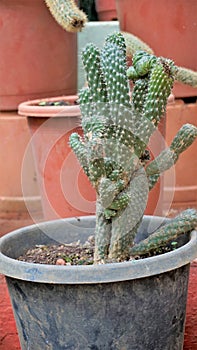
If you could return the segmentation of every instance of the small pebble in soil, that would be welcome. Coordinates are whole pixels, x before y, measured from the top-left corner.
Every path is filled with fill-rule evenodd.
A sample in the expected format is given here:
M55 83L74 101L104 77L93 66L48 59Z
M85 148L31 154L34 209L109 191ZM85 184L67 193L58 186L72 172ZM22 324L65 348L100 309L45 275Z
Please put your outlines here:
M60 258L58 260L57 258L56 265L68 265L68 263L66 263L64 259Z

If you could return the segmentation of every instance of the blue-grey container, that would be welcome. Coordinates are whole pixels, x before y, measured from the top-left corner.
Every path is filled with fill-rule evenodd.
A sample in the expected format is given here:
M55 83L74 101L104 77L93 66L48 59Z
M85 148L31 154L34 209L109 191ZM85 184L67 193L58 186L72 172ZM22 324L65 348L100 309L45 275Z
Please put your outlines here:
M189 270L190 262L197 256L197 232L193 231L189 238L183 236L178 249L162 255L128 262L89 266L60 266L28 263L14 260L27 249L33 246L57 242L71 242L79 239L83 242L94 233L95 216L70 219L66 219L47 222L19 229L0 238L0 273L5 274L15 317L22 350L141 350L181 350L183 346L184 328ZM145 216L139 230L138 240L148 236L155 228L164 223L164 218Z

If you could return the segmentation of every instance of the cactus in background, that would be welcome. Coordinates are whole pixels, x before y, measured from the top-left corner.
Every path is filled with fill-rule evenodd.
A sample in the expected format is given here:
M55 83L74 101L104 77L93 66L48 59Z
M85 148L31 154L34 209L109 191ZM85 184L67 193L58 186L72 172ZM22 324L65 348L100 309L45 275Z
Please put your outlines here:
M87 21L87 17L85 13L77 6L74 0L44 0L51 13L59 25L69 32L80 32L84 27ZM150 54L153 54L153 50L144 42L136 36L130 33L122 32L126 43L126 51L127 57L131 59L135 52L139 50L143 50ZM193 87L197 87L197 73L189 69L182 67L174 66L174 72L175 80Z
M74 132L70 138L70 144L97 193L95 245L95 263L111 261L122 261L130 258L130 254L139 255L157 248L182 233L192 229L197 223L197 214L195 210L183 212L174 222L157 231L146 241L139 246L134 243L135 237L146 207L149 190L154 186L163 171L167 170L177 161L179 156L194 140L197 136L197 127L187 124L178 132L169 148L165 150L154 160L149 162L149 153L147 149L147 145L151 136L165 112L168 97L171 91L175 77L176 71L174 63L168 59L157 57L152 54L142 51L135 52L133 56L133 66L127 70L126 63L126 48L124 36L120 33L116 33L107 37L103 48L100 52L93 44L88 44L83 52L83 61L87 76L88 86L81 91L79 100L82 114L82 126L84 133L83 138ZM133 80L134 86L131 101L129 93L128 77Z
M45 2L49 9L51 13L59 25L69 32L77 32L82 30L87 20L86 14L81 10L78 8L74 0L45 0Z
M151 54L155 53L153 51L146 43L136 36L132 34L127 32L121 31L124 37L126 45L126 53L128 58L132 58L133 54L137 51L142 50L147 52Z
M126 46L126 50L127 58L131 59L136 51L145 51L150 54L154 54L153 50L144 42L141 39L134 35L130 33L125 32L121 32L123 35L125 39ZM186 84L191 86L195 88L197 87L197 72L187 68L174 65L172 68L175 80L183 84Z
M190 85L191 86L195 88L197 87L197 72L193 71L193 70L182 67L177 67L176 77L175 75L176 80L184 84Z

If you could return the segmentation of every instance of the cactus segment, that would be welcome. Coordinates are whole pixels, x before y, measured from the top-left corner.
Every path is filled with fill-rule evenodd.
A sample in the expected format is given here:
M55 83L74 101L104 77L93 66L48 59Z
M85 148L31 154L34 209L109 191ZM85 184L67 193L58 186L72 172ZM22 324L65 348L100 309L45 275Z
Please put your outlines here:
M91 160L90 159L89 166L89 174L91 182L93 183L95 188L97 188L98 184L98 180L99 181L101 177L105 175L104 160L103 158L97 158L99 159Z
M111 206L112 203L117 194L119 193L121 189L120 186L117 185L116 182L112 182L110 179L106 178L102 178L100 182L99 187L100 202L103 208L105 209ZM124 187L124 183L122 183L122 190ZM110 208L113 209L115 208Z
M189 147L197 137L197 129L194 125L188 124L186 124L182 126L182 127L178 132L171 144L170 147L162 151L146 168L146 172L148 176L156 174L160 174L165 171L172 167L175 164L179 157L179 155Z
M149 187L149 191L155 186L158 181L160 177L160 174L156 174L148 176Z
M170 241L176 239L180 234L187 233L194 229L197 225L197 211L194 209L187 209L175 218L171 220L169 224L164 225L157 230L146 239L140 242L131 248L130 252L132 256L138 255L142 255L157 249L162 246L164 246Z
M87 21L87 19L86 15L83 11L78 8L74 0L45 0L45 2L49 9L51 13L59 25L69 32L78 32L82 30L85 25Z
M197 72L183 67L180 67L176 66L175 69L175 79L181 83L186 84L195 88L197 87Z
M169 96L172 88L174 79L171 73L171 67L168 62L161 59L161 61L154 64L153 68L151 69L148 87L148 91L146 95L144 106L144 116L154 123L157 126L162 116L165 114L168 96Z
M120 193L112 203L113 204L109 205L109 209L115 210L118 211L123 209L127 207L128 204L130 199L128 195L125 193Z
M157 62L157 57L153 55L151 55L143 51L136 51L133 57L133 66L138 75L138 77L140 77L144 76L149 73L154 64Z
M107 94L106 87L105 83L103 79L103 74L101 69L100 56L100 52L98 48L93 44L89 43L82 52L82 59L86 73L88 83L89 91L90 89L91 102L107 102Z
M92 97L91 97L89 88L85 87L87 88L82 88L80 92L79 93L79 99L80 109L81 107L82 106L83 106L87 104L91 104L89 103L92 102Z
M119 106L115 105L116 110L116 114L114 113L112 117L114 119L111 121L109 121L109 126L107 131L106 129L106 136L108 132L108 134L112 139L116 139L121 145L121 143L130 148L136 147L138 142L141 141L145 147L145 149L149 141L150 137L155 130L156 129L153 123L148 120L144 118L143 114L137 112L133 107L133 105L129 108L125 106ZM141 156L141 151L139 154L137 153L138 156Z
M143 78L145 79L139 79L135 82L134 87L132 93L132 100L135 111L139 113L143 113L145 100L148 90L148 78ZM129 71L128 72L129 74Z
M70 137L70 145L78 159L86 175L89 176L89 170L88 161L87 150L80 136L76 133L72 133Z
M177 154L174 152L172 152L170 148L168 148L164 150L147 166L146 170L147 176L156 175L156 174L160 174L170 168L174 165L178 158Z
M92 124L92 113L93 115L92 106L92 101L89 88L83 88L79 93L79 101L80 109L82 116L81 122L83 131L84 131L84 136L90 132L91 132Z
M184 151L193 143L197 136L197 127L193 125L188 123L188 124L183 125L177 134L172 142L170 147L172 151L173 151L178 155Z
M134 86L132 98L133 103L135 110L143 114L145 118L147 118L157 126L163 114L164 115L167 102L167 99L170 94L173 85L175 72L174 65L172 61L168 59L160 58L142 51L134 53L133 60L133 67L134 71L129 68L127 74L129 78L134 78Z
M150 54L153 54L153 50L144 42L140 39L134 35L130 33L126 32L121 32L125 40L126 46L126 56L130 58L131 57L133 56L136 51L138 51L142 50Z
M130 66L127 71L127 76L129 80L138 81L136 80L140 77L139 76L137 72L133 66Z
M133 241L138 227L142 219L143 215L145 209L149 191L147 178L143 168L140 168L135 174L132 178L126 189L122 193L127 195L129 199L129 202L126 208L118 212L118 215L115 216L112 221L112 233L110 245L109 250L109 258L114 260L124 260L129 258L129 249L134 243Z
M109 39L114 37L108 37L105 44L103 49L101 52L101 61L102 69L107 87L108 98L113 108L113 103L118 104L124 105L130 107L129 87L127 77L126 57L125 55L126 49L125 44L122 46L123 41L121 39L121 46L118 46L118 44L113 42L114 41ZM118 42L120 36L115 36L115 42Z
M110 220L107 220L104 214L104 210L99 201L100 200L97 200L96 205L96 219L95 240L95 245L94 262L97 263L103 263L107 260L110 241L111 235L111 224Z
M123 56L126 63L125 57L126 59L126 44L124 36L119 32L117 32L112 35L110 33L106 38L105 42L106 44L108 43L112 43L113 46L117 46L119 48L123 51Z

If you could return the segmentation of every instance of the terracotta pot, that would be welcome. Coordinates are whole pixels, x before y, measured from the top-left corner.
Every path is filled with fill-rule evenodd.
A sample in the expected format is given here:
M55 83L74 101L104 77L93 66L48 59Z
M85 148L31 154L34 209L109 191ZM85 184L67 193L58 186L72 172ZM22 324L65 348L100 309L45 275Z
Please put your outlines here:
M70 217L91 214L95 213L95 192L86 176L80 166L77 159L69 146L69 137L71 133L76 131L82 134L82 130L80 126L80 110L78 105L73 105L73 103L77 100L77 96L68 96L45 99L45 101L55 101L64 100L72 104L71 106L38 106L40 100L36 100L25 102L19 105L19 114L27 117L29 127L32 135L31 142L33 149L34 156L44 215L45 219L49 220L61 217Z
M197 259L191 263L190 270L189 280L188 291L187 305L186 316L185 334L184 341L184 350L192 350L197 349L197 292L196 294L197 288Z
M1 54L0 59L0 110L16 110L19 103L28 99L45 97L50 95L55 96L63 94L71 94L76 93L77 87L77 38L76 34L69 33L62 29L56 22L52 16L43 0L2 0L0 3L0 50Z
M96 6L96 10L98 15L98 19L101 21L108 21L117 20L117 18L116 5L115 0L96 0L95 4Z
M196 152L197 140L196 142L182 154L174 167L168 171L164 175L164 204L170 206L170 202L173 209L185 209L189 207L197 207L197 179L196 175L197 169L197 163ZM166 141L169 146L175 135L183 124L189 123L193 124L197 126L197 103L184 103L183 100L179 100L173 105L168 105L167 109L166 122Z
M197 62L196 58L197 52L197 43L196 39L197 35L196 17L197 9L197 2L194 0L187 1L183 0L128 0L116 0L116 7L121 30L127 31L137 36L147 43L154 50L156 54L173 59L177 65L186 67L197 71ZM176 97L197 96L197 89L181 84L175 84L174 93Z
M27 162L23 162L24 158L30 138L27 121L18 116L17 112L0 112L0 136L1 134L0 152L0 216L4 218L10 216L20 218L28 214L26 205L29 205L33 211L38 211L40 208L40 198L37 183L33 159L32 152L30 149L28 153ZM23 184L28 190L24 196L23 191Z

